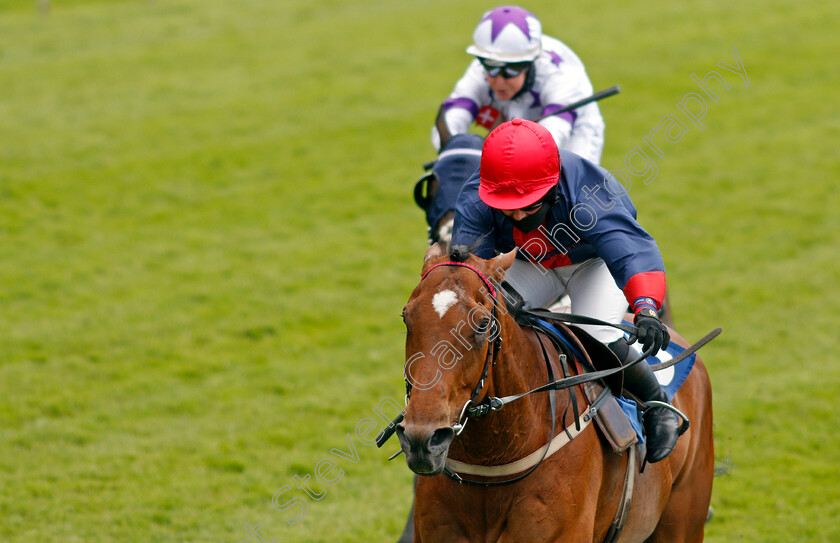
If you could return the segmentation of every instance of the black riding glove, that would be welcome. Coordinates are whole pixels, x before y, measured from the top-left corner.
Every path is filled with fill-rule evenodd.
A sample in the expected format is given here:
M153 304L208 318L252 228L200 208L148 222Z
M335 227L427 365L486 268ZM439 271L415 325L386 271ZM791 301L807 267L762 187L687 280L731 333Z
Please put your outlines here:
M637 339L641 344L644 352L653 345L653 351L649 354L654 355L661 349L666 349L670 342L670 336L666 326L660 320L656 312L649 308L642 308L636 315L634 321L637 328Z

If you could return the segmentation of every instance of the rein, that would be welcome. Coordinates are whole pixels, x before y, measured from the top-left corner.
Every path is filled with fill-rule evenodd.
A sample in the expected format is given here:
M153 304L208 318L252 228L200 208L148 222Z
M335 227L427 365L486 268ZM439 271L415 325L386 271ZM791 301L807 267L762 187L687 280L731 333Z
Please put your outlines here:
M507 404L530 394L543 391L564 389L588 382L595 381L614 375L644 360L652 354L653 346L651 346L638 358L624 365L615 368L587 373L558 380L536 388L526 392L501 398L489 398L487 402L495 407L494 410L499 410ZM578 315L557 313L541 310L528 310L523 312L527 315L543 318L549 318L568 323L606 325L635 334L635 327L619 324L613 324L589 317ZM652 367L655 370L663 369L674 365L689 357L720 333L721 329L717 328L670 360Z
M563 313L557 313L542 309L525 310L524 313L531 316L574 324L607 325L628 332L631 336L631 340L636 334L636 327L627 325L607 323L594 318L578 315ZM722 329L718 327L699 340L677 356L668 361L651 366L652 371L658 371L675 365L690 356L711 341L721 333ZM639 361L637 360L623 367L627 367Z

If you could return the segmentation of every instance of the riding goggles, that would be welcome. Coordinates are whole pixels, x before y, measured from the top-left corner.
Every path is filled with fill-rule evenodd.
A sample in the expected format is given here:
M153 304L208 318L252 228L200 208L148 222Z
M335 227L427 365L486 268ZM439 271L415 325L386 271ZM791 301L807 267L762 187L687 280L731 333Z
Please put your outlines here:
M544 203L542 198L535 203L525 207L519 209L522 211L526 213L530 213L534 212L538 210L542 207L543 203Z
M532 62L505 63L482 58L478 58L489 77L497 77L500 75L506 79L511 79L517 77L529 68Z

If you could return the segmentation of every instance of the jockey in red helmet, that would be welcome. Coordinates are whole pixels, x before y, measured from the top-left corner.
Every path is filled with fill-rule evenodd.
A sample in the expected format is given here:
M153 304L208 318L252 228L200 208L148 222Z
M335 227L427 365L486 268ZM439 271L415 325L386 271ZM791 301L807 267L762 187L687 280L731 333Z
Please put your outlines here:
M463 187L456 205L452 244L469 246L474 254L485 259L518 247L517 258L504 278L522 297L527 307L545 307L564 294L570 295L572 312L617 324L621 322L629 303L635 315L639 341L645 350L653 346L653 354L669 345L669 332L656 315L665 293L665 273L663 261L655 241L636 221L636 210L623 187L604 169L573 153L558 149L550 132L539 124L518 118L499 126L488 135L483 146L480 168ZM679 418L668 406L667 395L646 363L638 363L625 370L625 387L644 402L654 402L644 413L648 462L659 462L673 450L678 436ZM621 330L606 326L581 326L593 337L610 347L623 363L634 358Z

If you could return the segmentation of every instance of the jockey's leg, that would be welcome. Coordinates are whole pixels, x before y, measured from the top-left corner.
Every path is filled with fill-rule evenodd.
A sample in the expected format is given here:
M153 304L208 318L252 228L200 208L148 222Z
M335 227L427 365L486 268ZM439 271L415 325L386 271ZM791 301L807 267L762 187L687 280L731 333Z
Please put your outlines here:
M659 462L668 456L675 447L679 434L680 421L676 413L666 407L653 405L644 411L643 420L645 429L647 450L646 461L652 463ZM624 384L626 389L640 400L646 403L652 401L662 402L668 404L669 400L665 391L661 386L647 362L642 361L624 370ZM637 355L631 351L624 337L608 345L624 365L629 362Z
M550 270L532 262L516 259L505 274L505 282L511 285L524 301L524 308L530 309L537 308L546 308L567 291L563 281L559 278L556 269Z
M618 324L623 320L628 308L628 303L623 293L617 286L604 261L599 258L594 258L574 266L560 268L561 278L565 281L571 301L571 307L572 313L598 319L609 323ZM608 326L580 325L580 328L602 343L608 344L622 337L624 333L619 329Z
M596 258L578 265L566 282L572 302L572 312L617 324L621 322L627 309L627 301L623 293L618 287L602 259ZM651 463L661 461L672 451L678 438L679 418L673 411L661 406L652 406L643 413L647 444L647 461ZM626 389L643 402L654 401L669 403L667 395L654 375L649 365L643 361L625 370L624 379ZM611 327L580 326L596 339L610 347L624 365L631 360L630 350L622 331Z

